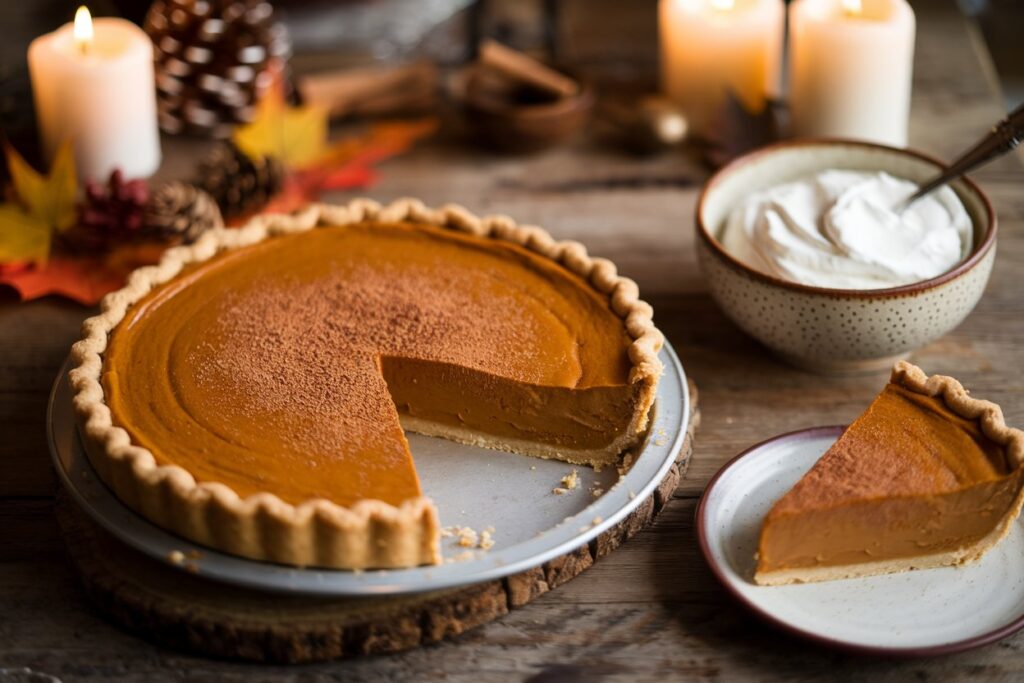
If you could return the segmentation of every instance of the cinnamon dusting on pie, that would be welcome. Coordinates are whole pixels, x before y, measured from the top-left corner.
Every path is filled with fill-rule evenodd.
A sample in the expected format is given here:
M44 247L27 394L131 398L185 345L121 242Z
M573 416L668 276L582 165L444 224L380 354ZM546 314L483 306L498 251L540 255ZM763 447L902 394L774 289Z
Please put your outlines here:
M242 497L266 491L273 481L274 494L292 504L316 497L347 505L366 498L397 504L421 496L398 416L431 424L464 423L475 404L458 395L475 386L484 394L509 394L508 402L535 400L536 390L514 387L552 387L546 405L556 412L575 406L574 391L608 389L607 408L625 423L631 415L629 334L598 294L548 281L559 277L549 264L509 251L481 249L439 229L362 225L279 238L218 257L191 273L206 289L194 286L188 274L127 313L125 327L112 335L107 361L131 365L137 352L162 359L154 373L174 390L141 400L130 385L107 386L118 421L146 426L130 435L162 461L181 465L200 481L223 481ZM602 419L588 423L566 419L557 427L558 439L590 448L615 433ZM196 457L197 450L163 434L185 430L224 454L216 459ZM517 432L548 427L530 425L528 404L508 422L485 426ZM166 400L180 409L154 411L147 407ZM339 481L374 481L374 487L339 485ZM136 378L139 385L156 383L157 376ZM577 336L586 331L594 339L582 346ZM410 473L403 478L381 475L384 471ZM495 422L489 410L474 417ZM457 415L443 412L446 406L459 406ZM116 370L106 380L119 382Z

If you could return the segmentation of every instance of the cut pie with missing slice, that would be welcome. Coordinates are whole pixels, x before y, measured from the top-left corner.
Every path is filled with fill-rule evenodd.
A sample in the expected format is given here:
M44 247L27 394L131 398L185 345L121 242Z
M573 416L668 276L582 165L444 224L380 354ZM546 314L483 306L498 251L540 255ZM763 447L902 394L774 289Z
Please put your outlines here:
M1006 426L999 405L971 398L958 381L947 376L926 376L918 367L902 361L895 366L888 386L800 481L771 508L761 530L755 577L757 584L772 585L849 578L961 564L978 559L1008 534L1024 503L1024 432Z
M663 341L633 281L618 275L611 261L589 257L580 243L555 241L547 232L500 217L477 218L458 206L431 209L407 199L385 207L364 200L337 207L316 205L295 216L262 216L240 230L212 230L193 245L171 249L160 265L136 270L125 288L105 298L102 314L85 322L83 339L73 347L75 406L86 451L100 477L126 504L155 523L197 543L241 556L290 564L348 568L415 566L440 561L437 511L423 493L403 429L499 449L594 466L613 466L644 437L662 366L657 354Z

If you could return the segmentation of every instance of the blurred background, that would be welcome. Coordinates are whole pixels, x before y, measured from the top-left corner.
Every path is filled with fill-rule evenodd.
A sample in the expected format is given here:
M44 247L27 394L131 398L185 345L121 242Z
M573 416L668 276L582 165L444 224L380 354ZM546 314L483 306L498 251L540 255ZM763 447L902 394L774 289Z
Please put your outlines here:
M598 85L652 91L658 87L657 0L474 0L277 0L273 4L277 18L286 25L292 46L291 70L297 76L426 63L444 72L472 60L480 38L489 37L556 63ZM30 40L73 19L78 0L35 0L30 3L2 3L0 10L3 39L0 43L0 130L31 158L36 152L35 120L25 55ZM976 37L991 57L990 78L1010 109L1024 101L1024 43L1019 39L1024 25L1024 3L1019 0L929 0L910 3L919 14L942 2L954 4L974 22ZM392 114L403 108L431 108L436 96L434 79L418 80L413 74L406 101L379 103L380 113ZM88 5L95 16L123 16L141 25L151 4L148 0L92 0Z

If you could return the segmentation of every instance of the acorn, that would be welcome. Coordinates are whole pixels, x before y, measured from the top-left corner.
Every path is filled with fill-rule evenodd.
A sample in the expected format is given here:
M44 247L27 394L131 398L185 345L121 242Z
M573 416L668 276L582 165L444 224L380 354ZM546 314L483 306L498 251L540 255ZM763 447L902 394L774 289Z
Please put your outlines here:
M660 95L643 95L638 97L626 97L622 96L605 99L599 104L595 119L595 129L598 135L635 154L652 154L670 149L683 143L688 138L689 126L684 113L675 103Z

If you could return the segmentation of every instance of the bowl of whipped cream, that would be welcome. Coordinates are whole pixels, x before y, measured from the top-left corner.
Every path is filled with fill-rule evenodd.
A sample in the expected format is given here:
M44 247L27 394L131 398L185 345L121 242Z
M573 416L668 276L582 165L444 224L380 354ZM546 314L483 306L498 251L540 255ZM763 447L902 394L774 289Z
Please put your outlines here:
M904 200L942 167L941 162L914 151L861 142L838 140L794 140L766 147L737 159L717 172L705 186L697 203L696 220L698 257L713 298L730 319L788 363L821 373L849 373L881 369L952 330L968 315L982 295L996 255L996 218L989 200L973 181L962 179L941 188L904 207Z

